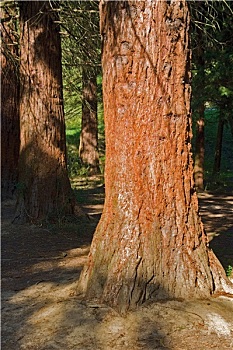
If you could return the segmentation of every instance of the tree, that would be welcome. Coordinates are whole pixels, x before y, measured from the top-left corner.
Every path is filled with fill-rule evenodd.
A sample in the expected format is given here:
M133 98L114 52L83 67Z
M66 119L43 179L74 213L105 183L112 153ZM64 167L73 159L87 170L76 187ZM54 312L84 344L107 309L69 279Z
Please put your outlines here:
M221 147L223 135L223 125L230 125L231 129L233 124L232 111L232 50L231 21L233 10L231 3L224 1L218 2L206 1L201 2L191 1L189 3L191 12L192 36L191 35L193 64L192 95L193 119L196 125L195 136L195 165L194 172L196 189L202 191L204 187L204 164L205 142L204 134L205 122L205 112L207 104L219 112L219 121L216 145L215 159L213 169L213 173L220 172L221 151Z
M15 6L7 6L1 7L1 59L1 130L1 193L2 199L12 198L14 194L18 176L18 162L20 142L19 133L19 76L18 53L18 41L16 16L17 12Z
M61 56L61 47L57 12L51 6L52 2L42 1L21 1L20 6L20 48L21 96L20 105L21 141L19 167L18 201L15 221L35 221L47 219L51 216L61 216L75 213L75 203L67 173L66 158L65 128L63 106Z
M99 162L98 143L98 133L97 110L97 78L96 69L83 67L82 70L83 92L82 101L82 125L80 138L79 153L80 158L83 163L89 166L89 174L99 174L100 172Z
M204 167L205 145L205 104L206 100L205 91L205 52L207 39L206 24L210 21L204 12L207 3L192 3L192 1L190 6L192 19L191 23L192 33L191 39L192 51L192 63L194 70L192 78L192 98L193 120L195 124L195 144L194 167L194 180L197 191L204 191ZM201 27L198 26L202 23Z
M99 26L98 5L98 1L75 1L69 2L65 1L61 7L61 25L66 34L63 38L63 70L67 78L72 81L68 86L74 85L72 90L79 93L82 105L81 121L81 132L79 146L79 157L82 163L89 167L89 174L100 174L98 146L98 132L97 109L98 98L97 93L97 75L100 74L100 41ZM75 67L76 72L78 67L79 76L72 74L71 79L69 79L70 72ZM80 79L82 84L81 91L77 90Z
M123 312L140 304L150 298L203 298L223 289L233 291L223 269L214 254L208 248L207 239L198 212L198 203L193 180L193 165L190 150L191 127L190 122L190 60L189 37L189 13L186 1L181 0L172 2L158 1L124 1L118 2L104 1L100 2L101 31L103 42L103 90L106 133L106 163L105 180L106 198L102 216L94 235L87 264L80 277L79 291L88 299L97 299L114 307Z
M195 149L194 176L195 184L197 191L204 191L204 166L205 144L205 101L205 62L204 58L205 52L204 47L203 32L197 27L197 32L198 40L196 54L194 57L196 58L196 68L197 72L194 78L195 81L194 86L194 93L196 105L195 107L195 111L197 115L196 120L196 132Z

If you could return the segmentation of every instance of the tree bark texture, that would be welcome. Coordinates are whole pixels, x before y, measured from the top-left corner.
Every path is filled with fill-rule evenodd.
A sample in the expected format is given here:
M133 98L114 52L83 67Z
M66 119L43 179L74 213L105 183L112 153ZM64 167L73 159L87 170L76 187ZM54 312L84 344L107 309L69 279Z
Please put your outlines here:
M20 42L21 52L20 56L21 68L20 120L21 128L21 142L19 168L18 202L15 221L35 221L47 219L51 215L62 217L67 214L72 214L74 209L74 201L67 172L66 159L66 147L62 89L61 45L58 24L54 23L58 20L57 13L50 6L50 2L44 1L21 1L20 6Z
M89 173L93 175L94 174L99 174L100 172L99 162L98 143L98 133L97 110L97 80L96 73L92 67L83 67L82 72L83 93L82 100L82 125L80 139L79 151L79 155L81 160L84 164L89 166Z
M192 154L191 156L190 85L189 15L186 1L134 1L100 2L103 45L103 86L106 135L106 163L105 182L106 196L103 214L94 235L88 261L80 277L79 292L84 294L87 299L96 299L115 307L121 312L134 307L151 298L200 298L209 296L228 282L223 269L214 254L208 250L206 237L198 212L198 201L194 188Z
M2 199L13 198L18 178L18 163L20 142L19 119L19 76L18 53L17 32L14 8L7 8L1 7L1 58L1 195Z

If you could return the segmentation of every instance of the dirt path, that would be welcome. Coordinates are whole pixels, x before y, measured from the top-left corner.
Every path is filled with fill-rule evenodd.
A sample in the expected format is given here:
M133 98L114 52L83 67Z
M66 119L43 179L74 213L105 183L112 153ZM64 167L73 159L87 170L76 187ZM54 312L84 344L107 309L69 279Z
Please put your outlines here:
M224 350L233 348L233 299L227 298L221 298L196 302L186 302L170 301L165 303L147 304L124 317L120 317L115 311L102 305L88 305L84 303L75 296L75 291L79 274L86 260L92 236L101 213L103 202L103 187L99 186L95 188L84 188L80 193L81 202L85 203L84 208L86 212L92 215L93 220L87 220L74 224L61 223L60 226L43 228L27 225L16 226L11 224L11 218L13 214L13 202L6 202L2 203L2 350L50 350L54 349L65 350L143 350L165 349L170 350L206 350L213 349ZM214 250L225 267L233 264L233 196L206 194L200 196L201 213Z

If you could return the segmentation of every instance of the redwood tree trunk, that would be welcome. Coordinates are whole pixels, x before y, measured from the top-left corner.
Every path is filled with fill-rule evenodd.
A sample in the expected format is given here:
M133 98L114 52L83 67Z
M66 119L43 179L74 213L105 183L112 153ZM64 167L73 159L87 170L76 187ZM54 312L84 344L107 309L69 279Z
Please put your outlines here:
M189 18L187 3L183 0L170 2L162 1L130 1L104 2L100 3L103 44L103 85L106 134L106 167L105 180L106 198L103 213L93 239L88 261L80 277L79 291L84 293L86 298L97 299L123 311L130 307L134 307L149 298L192 298L207 297L228 281L223 269L213 253L208 250L206 237L198 212L198 201L194 189L192 157L190 151L191 146L190 103L190 79Z
M98 141L98 133L97 110L97 80L96 73L93 68L83 67L82 72L83 91L82 102L82 126L80 138L79 153L80 158L83 163L89 166L89 174L99 174L100 172L99 164Z
M68 177L66 163L66 148L62 88L61 49L59 26L54 22L58 20L57 13L52 11L49 1L21 1L20 6L20 26L21 31L20 40L21 53L20 57L21 67L21 96L20 107L21 141L19 168L19 183L17 211L15 221L35 221L47 219L51 216L62 217L67 214L73 213L74 207L74 202Z
M18 163L20 142L19 119L19 78L18 55L18 47L16 35L17 33L16 20L15 18L16 12L14 8L7 8L2 7L0 11L1 13L1 38L2 42L1 49L1 195L2 199L13 198L14 191L17 183L18 175Z

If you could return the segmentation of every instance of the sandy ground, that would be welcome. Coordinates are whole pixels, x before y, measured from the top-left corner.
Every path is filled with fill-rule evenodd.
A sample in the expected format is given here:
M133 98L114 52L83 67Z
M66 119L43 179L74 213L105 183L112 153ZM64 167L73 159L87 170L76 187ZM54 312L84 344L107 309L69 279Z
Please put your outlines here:
M93 216L93 220L80 223L74 226L62 224L55 228L51 227L42 228L30 225L17 226L10 223L13 211L12 201L2 203L2 350L50 350L54 349L65 350L150 350L154 349L179 350L206 350L213 349L224 350L233 348L233 299L224 297L214 298L208 300L183 302L179 301L170 301L153 304L149 303L124 316L120 316L114 310L103 305L95 304L86 304L75 295L79 274L86 260L91 240L102 209L102 203L99 196L101 191L92 190L86 194L92 198L86 205L85 210ZM207 193L200 196L201 211L213 248L217 249L219 258L225 266L232 263L233 253L233 196L226 195L222 197Z

